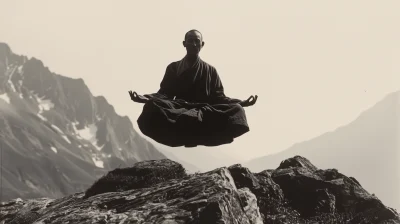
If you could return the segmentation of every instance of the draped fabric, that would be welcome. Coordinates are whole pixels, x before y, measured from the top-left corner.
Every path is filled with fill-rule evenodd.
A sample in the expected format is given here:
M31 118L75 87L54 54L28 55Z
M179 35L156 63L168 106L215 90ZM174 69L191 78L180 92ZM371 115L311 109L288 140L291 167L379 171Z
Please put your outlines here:
M187 58L181 60L168 65L163 79L160 85L160 89L157 93L144 95L150 99L144 106L141 114L138 119L138 125L143 134L162 144L174 147L180 146L193 147L200 145L209 146L216 146L233 142L234 138L238 137L249 131L249 129L244 109L239 104L240 100L225 96L223 86L219 76L215 68L199 58L191 67L187 62Z

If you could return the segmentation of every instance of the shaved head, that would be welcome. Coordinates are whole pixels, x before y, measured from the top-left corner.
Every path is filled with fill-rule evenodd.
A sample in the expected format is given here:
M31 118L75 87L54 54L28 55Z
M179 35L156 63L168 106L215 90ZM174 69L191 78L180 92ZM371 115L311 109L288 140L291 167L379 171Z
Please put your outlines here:
M203 39L203 37L201 32L195 29L193 29L189 31L185 34L185 41L187 39L188 35L193 34L194 34L198 33L200 36L202 41Z
M187 55L198 55L204 45L202 34L197 30L194 29L189 31L185 34L185 40L183 41L183 45L186 49L187 51Z

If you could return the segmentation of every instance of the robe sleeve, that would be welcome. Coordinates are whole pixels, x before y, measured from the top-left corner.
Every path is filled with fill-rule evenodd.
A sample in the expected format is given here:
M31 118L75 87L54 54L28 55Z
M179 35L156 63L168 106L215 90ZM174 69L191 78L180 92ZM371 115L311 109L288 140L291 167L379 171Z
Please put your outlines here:
M241 100L233 98L227 97L224 92L224 88L221 80L216 69L214 67L213 69L213 73L211 76L211 84L210 88L212 103L217 104L232 104L239 103L242 101Z
M157 93L147 94L143 96L150 98L151 98L155 97L163 99L172 99L175 95L174 86L174 82L173 78L174 76L174 72L173 63L172 63L167 66L167 67L163 78L160 84L160 88Z

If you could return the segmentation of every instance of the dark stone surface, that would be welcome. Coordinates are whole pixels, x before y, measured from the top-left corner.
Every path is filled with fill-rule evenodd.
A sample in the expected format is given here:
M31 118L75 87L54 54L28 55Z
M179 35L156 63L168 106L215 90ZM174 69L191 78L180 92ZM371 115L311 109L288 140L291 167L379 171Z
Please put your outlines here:
M0 205L0 222L13 223L73 223L123 223L198 224L251 224L272 223L276 224L291 223L362 224L400 224L399 213L383 205L379 199L365 191L354 178L349 178L333 169L319 170L305 158L297 156L284 161L278 169L254 173L238 164L204 173L187 175L180 164L165 159L140 162L129 168L114 170L98 181L88 190L90 197L86 197L84 192L57 199L14 200ZM112 184L121 188L111 188Z

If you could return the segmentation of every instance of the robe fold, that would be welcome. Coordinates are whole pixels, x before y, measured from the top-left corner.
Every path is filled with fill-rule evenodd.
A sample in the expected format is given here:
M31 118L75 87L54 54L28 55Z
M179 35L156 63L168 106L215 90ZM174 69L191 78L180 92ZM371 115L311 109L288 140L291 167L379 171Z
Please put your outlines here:
M199 58L191 67L184 57L182 60L171 63L167 67L164 77L161 82L159 91L156 93L143 95L151 99L143 105L143 110L137 121L139 128L143 134L162 144L174 147L182 146L189 147L194 147L199 145L208 146L216 146L233 142L234 138L238 137L249 131L249 128L243 107L239 104L240 100L225 96L222 83L216 69L212 66Z

